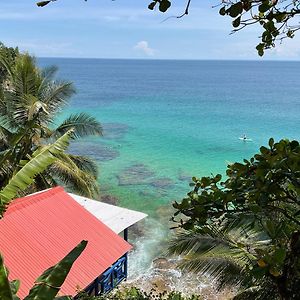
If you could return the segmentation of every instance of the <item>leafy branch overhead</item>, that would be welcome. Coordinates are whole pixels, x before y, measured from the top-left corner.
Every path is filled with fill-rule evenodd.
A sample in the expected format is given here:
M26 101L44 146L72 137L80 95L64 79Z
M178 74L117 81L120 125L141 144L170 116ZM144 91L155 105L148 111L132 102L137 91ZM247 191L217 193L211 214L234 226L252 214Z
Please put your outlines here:
M297 18L300 14L300 1L296 0L287 0L283 1L273 0L242 0L238 1L234 0L222 0L220 4L214 7L222 6L220 7L219 14L223 16L228 16L233 19L232 23L233 29L232 33L236 32L248 26L257 24L264 28L261 37L260 35L261 41L256 48L260 56L264 55L264 50L275 47L277 41L281 42L286 38L293 38L295 34L300 28L299 19ZM158 3L160 12L166 12L172 4L167 0L155 0L149 4L148 8L153 10ZM177 17L183 17L184 15L188 15L191 2L191 0L188 0L186 6L184 13Z
M182 236L178 236L171 246L172 253L187 255L187 262L184 266L190 269L199 270L216 274L218 279L229 272L232 279L242 284L245 289L255 289L256 293L264 293L270 289L276 294L272 299L299 299L300 273L300 146L298 141L282 140L276 143L270 138L268 147L262 146L259 153L241 163L235 163L228 166L226 173L227 178L224 182L221 175L199 178L193 177L191 185L192 189L182 201L173 203L176 212L173 219L180 228L184 229ZM181 213L182 220L176 220ZM270 299L268 298L246 298L250 299ZM231 278L225 277L225 283Z
M300 11L300 1L296 0L285 1L271 0L245 0L237 1L223 0L219 12L223 16L227 15L234 19L232 22L234 28L232 32L236 32L248 26L257 24L264 28L261 37L260 35L261 41L256 48L260 56L264 55L264 50L275 47L277 41L281 42L286 38L293 38L296 31L300 29L299 19Z
M232 24L233 27L232 34L243 29L248 26L254 26L259 25L262 29L262 33L260 37L261 41L256 47L257 51L260 56L264 55L264 50L275 47L277 42L281 43L285 38L293 38L295 34L300 28L299 18L300 12L300 0L221 0L219 4L213 7L220 7L219 14L223 16L228 16L233 19ZM170 9L173 0L154 0L149 3L148 8L151 10L158 8L159 11L164 13ZM186 15L188 15L192 0L181 0L186 2L185 10L182 14L178 16L180 18ZM38 6L43 7L56 0L50 0L46 1L41 1L37 3Z

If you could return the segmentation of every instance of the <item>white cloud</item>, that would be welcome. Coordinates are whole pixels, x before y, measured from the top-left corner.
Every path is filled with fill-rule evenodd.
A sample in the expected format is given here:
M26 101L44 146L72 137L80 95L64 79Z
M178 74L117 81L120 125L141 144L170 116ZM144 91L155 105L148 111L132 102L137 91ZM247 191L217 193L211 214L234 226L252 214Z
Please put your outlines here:
M147 41L139 41L134 47L135 50L143 52L145 55L150 56L154 56L156 51L155 49L149 47L149 45Z

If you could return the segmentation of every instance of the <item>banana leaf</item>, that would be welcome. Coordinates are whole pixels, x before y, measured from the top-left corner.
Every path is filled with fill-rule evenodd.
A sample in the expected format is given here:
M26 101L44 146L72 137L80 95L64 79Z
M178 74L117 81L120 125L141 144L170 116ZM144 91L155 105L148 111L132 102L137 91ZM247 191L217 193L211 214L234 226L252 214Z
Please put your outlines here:
M72 266L75 261L80 255L87 245L87 241L81 241L72 251L59 262L55 265L46 270L36 281L35 285L30 291L28 296L23 299L25 300L51 300L55 298L66 278ZM65 297L64 299L69 299Z

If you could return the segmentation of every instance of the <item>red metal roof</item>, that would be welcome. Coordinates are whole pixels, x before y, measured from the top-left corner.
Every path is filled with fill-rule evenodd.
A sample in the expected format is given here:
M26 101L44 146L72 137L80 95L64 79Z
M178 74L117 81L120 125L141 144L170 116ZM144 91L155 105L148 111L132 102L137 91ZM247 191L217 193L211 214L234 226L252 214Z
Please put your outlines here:
M9 270L9 279L20 279L21 283L20 289L18 294L21 298L25 297L37 278L48 268L58 262L82 240L88 240L88 246L74 264L61 290L60 294L76 295L78 287L82 289L88 286L91 282L131 248L129 244L80 205L60 187L56 187L47 191L14 200L9 206L4 216L0 221L0 251L3 255L5 264Z

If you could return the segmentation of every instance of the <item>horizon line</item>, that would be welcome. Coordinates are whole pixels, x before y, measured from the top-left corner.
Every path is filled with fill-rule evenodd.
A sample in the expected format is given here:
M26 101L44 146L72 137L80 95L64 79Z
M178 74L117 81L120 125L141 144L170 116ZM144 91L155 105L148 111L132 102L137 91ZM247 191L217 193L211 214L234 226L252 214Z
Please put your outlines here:
M72 59L93 60L130 60L151 61L233 61L248 62L246 61L253 62L300 62L300 58L299 60L287 59L288 60L280 59L272 59L266 58L266 59L258 57L257 59L252 58L246 59L230 59L222 58L224 59L214 58L161 58L116 58L94 57L74 57L54 56L35 56L36 58L41 59Z

